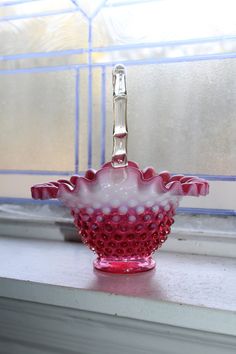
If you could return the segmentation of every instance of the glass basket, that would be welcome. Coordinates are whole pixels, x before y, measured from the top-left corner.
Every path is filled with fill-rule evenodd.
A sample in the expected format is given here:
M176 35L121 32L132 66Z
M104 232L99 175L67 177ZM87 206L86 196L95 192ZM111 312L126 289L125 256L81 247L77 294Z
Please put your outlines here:
M149 270L155 267L155 262L151 255L165 242L173 224L176 210L182 197L187 196L204 196L208 194L209 188L208 182L195 176L171 175L166 171L158 173L151 167L141 170L137 163L127 160L127 141L128 137L127 120L127 104L126 75L124 66L118 64L113 71L113 113L114 117L113 136L113 149L111 162L106 163L97 171L91 169L87 170L84 176L73 175L69 180L63 180L35 185L31 189L33 199L47 199L54 198L58 199L71 210L75 225L81 235L83 243L89 247L93 252L97 254L97 258L94 262L95 268L103 271L115 273L135 273Z

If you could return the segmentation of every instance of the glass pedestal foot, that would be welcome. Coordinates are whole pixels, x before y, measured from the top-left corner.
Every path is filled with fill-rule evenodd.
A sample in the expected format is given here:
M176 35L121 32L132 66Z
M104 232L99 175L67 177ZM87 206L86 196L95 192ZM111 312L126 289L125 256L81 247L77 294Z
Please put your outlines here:
M94 267L99 270L105 272L115 273L120 274L128 274L133 273L144 272L153 269L155 266L155 261L150 257L145 257L147 258L132 260L118 260L106 258L97 258L94 262Z

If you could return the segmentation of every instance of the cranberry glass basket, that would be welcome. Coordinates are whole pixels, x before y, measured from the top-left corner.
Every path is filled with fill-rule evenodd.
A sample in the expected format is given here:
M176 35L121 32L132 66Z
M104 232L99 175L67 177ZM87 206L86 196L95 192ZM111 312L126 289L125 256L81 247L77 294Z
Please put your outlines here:
M151 166L142 171L135 162L127 160L127 142L128 134L126 113L127 109L126 75L124 66L118 64L113 71L113 111L114 115L112 160L104 165L97 171L90 169L86 171L84 176L73 175L69 180L63 180L35 185L31 189L33 199L49 199L54 198L58 199L71 210L75 225L81 235L83 243L89 247L93 252L97 254L97 258L94 262L95 268L103 271L115 273L135 273L149 270L155 267L155 262L151 256L166 240L174 220L174 216L180 200L184 196L205 196L209 190L209 184L204 180L194 176L172 175L165 171L158 174Z

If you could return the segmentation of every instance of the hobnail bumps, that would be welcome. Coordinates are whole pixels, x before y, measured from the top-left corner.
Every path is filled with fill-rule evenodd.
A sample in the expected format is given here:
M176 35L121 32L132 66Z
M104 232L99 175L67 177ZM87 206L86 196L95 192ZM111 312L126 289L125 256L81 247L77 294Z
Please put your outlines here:
M94 210L90 215L86 209L76 212L72 209L75 224L80 231L82 236L82 240L86 245L100 257L113 257L122 260L124 256L128 260L138 258L148 257L165 242L170 231L170 227L174 221L173 217L174 213L173 209L166 211L162 208L156 211L151 208L140 208L140 211L130 207L125 214L121 213L118 208L113 208L108 214L104 214L101 209Z

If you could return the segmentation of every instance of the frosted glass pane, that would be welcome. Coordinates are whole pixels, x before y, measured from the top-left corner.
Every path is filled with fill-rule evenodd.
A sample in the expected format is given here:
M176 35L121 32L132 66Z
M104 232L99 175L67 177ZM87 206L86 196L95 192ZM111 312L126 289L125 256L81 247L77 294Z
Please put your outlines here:
M92 58L94 63L107 63L122 62L125 64L130 62L130 61L134 62L135 60L140 61L146 60L149 61L151 60L156 61L162 61L166 59L169 59L173 61L178 61L178 58L182 58L207 55L207 56L216 54L217 55L224 53L231 53L235 55L236 49L236 40L231 40L223 41L224 40L210 43L200 43L185 45L181 44L177 45L164 45L153 47L150 43L145 46L145 44L142 48L138 48L138 45L132 44L129 45L130 48L120 46L119 50L115 50L111 46L108 51L102 50L101 52L101 48L95 49Z
M71 55L53 56L26 59L22 59L2 61L0 59L0 70L15 70L22 69L43 67L62 66L70 66L70 65L74 66L78 64L87 64L88 58L87 54L82 54L80 55Z
M236 83L234 79L236 72L236 62L228 60L220 61L185 63L128 67L128 116L129 138L129 158L138 161L142 166L151 165L155 166L158 170L167 169L173 172L197 173L231 175L236 174L236 165L235 161L236 151L236 124L235 115ZM109 132L107 132L107 146L108 156L110 156L111 146L111 124L109 120ZM110 93L107 102L108 109L112 106L112 98ZM111 92L110 81L107 82L107 91ZM110 113L107 113L107 119L110 120ZM110 79L111 72L107 77Z
M88 107L88 71L86 70L82 70L81 69L80 74L79 99L79 171L83 171L87 170L88 162Z
M64 9L69 8L74 8L74 6L71 1L65 0L58 0L54 1L42 0L38 1L32 0L34 1L28 1L20 3L21 2L14 2L14 4L10 6L2 7L0 7L0 16L7 16L32 14L33 13L38 13L46 11L52 11Z
M80 13L72 13L61 15L37 18L25 19L16 21L0 22L0 54L5 55L21 53L38 52L47 52L55 50L61 50L81 48L87 48L87 32L88 30L86 21Z
M74 135L75 97L75 72L56 72L32 74L4 75L1 76L0 94L0 115L1 119L0 142L0 149L1 153L0 164L0 169L26 169L70 171L74 169Z
M113 104L112 99L113 101L112 92L112 83L111 79L112 75L112 70L111 68L107 68L106 73L107 80L106 81L106 89L107 93L106 106L106 161L111 161L112 156L112 152L113 132ZM128 79L127 77L128 82L127 83L128 89L130 88L130 84L129 81L131 77L130 78L129 68L128 70ZM129 105L129 99L130 93L128 90L128 107ZM128 127L129 129L130 120L128 115ZM130 159L129 153L128 155L129 159Z
M89 160L94 168L99 168L102 161L104 140L102 136L103 119L106 115L105 140L105 153L107 162L111 159L112 143L112 102L111 69L113 64L120 62L127 63L129 147L129 158L138 161L141 166L152 165L159 170L167 169L173 172L224 175L236 175L236 128L235 111L236 89L236 37L235 0L166 0L162 1L112 0L77 1L65 0L52 1L40 0L0 8L0 152L0 169L27 170L74 171L77 157L79 171L87 170ZM1 196L29 196L28 186L33 180L39 182L51 179L40 176L0 175L5 189L0 191ZM190 200L188 206L223 207L224 189L216 206L214 198L207 204L209 199L205 198L200 206ZM11 184L18 178L22 188L11 190ZM75 144L76 128L78 126L78 145ZM104 88L102 78L105 73L106 77ZM225 60L208 60L218 57ZM76 69L79 73L76 82ZM5 180L9 181L7 190ZM91 22L85 16L91 16ZM88 122L91 118L91 128ZM87 15L81 14L80 9ZM7 16L12 19L6 21Z
M93 77L92 75L93 83L93 116L92 114L93 120L92 142L93 143L92 156L93 167L95 168L99 168L100 167L101 157L101 142L102 144L101 137L101 71L100 69L96 69L94 70L93 71Z
M92 168L99 168L101 164L103 142L102 133L102 94L101 90L102 84L102 71L99 67L99 69L94 69L91 74L92 82L92 94L93 95L89 96L88 89L88 79L87 81L88 71L86 70L81 70L80 81L81 79L80 94L80 135L79 153L80 159L80 170L83 171L88 168L88 152L89 137L91 133L91 142L92 152L91 156L92 160ZM91 114L92 122L91 129L90 131L88 120L89 122L89 115L88 106L91 105L91 109L92 115ZM106 139L106 136L104 136L104 143ZM111 95L111 92L107 93ZM92 98L92 102L90 101Z
M96 19L94 25L94 46L103 46L115 44L122 44L146 42L151 42L192 38L207 37L217 35L235 34L235 24L236 26L235 13L236 5L234 0L227 0L227 3L223 0L195 0L197 1L181 0L176 1L170 0L165 1L145 2L128 6L112 6L111 2L103 9Z

